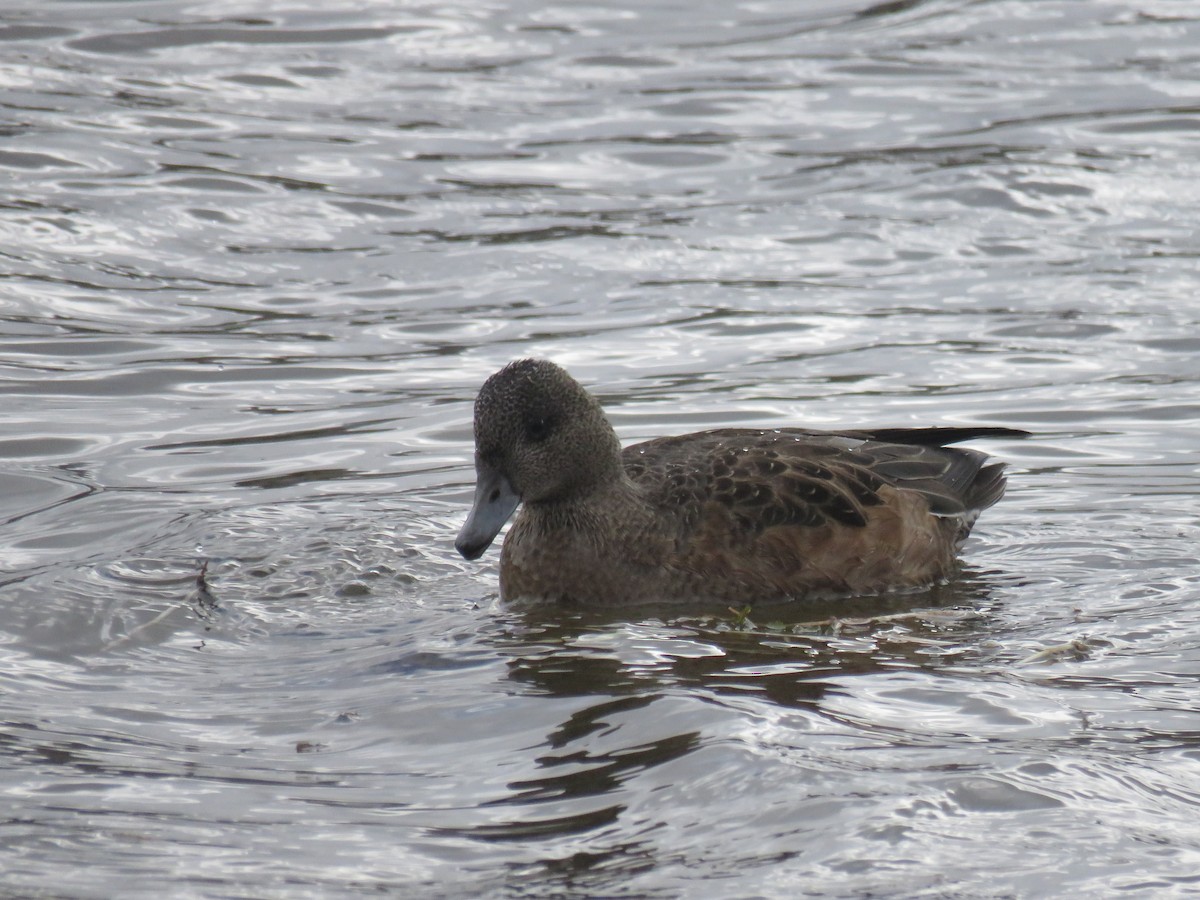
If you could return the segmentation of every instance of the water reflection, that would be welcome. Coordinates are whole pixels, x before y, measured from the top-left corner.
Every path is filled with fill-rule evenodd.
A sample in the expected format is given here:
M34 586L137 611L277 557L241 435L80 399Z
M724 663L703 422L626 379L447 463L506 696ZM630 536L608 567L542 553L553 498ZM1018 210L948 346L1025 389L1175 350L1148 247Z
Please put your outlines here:
M780 705L813 708L824 692L822 678L830 674L862 674L894 669L934 669L980 657L977 645L987 634L988 581L967 576L931 589L837 602L772 604L746 609L720 608L698 618L693 610L681 617L678 607L593 610L533 604L517 613L496 648L507 661L510 679L529 689L555 696L621 696L670 687L698 688L709 694L761 695Z

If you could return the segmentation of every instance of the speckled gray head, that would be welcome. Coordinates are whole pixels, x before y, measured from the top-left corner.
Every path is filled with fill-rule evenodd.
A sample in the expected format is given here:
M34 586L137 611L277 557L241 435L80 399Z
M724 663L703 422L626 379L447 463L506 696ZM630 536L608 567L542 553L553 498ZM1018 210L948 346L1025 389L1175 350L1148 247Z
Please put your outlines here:
M621 477L620 445L598 402L562 368L546 360L524 359L515 361L488 378L478 394L474 409L476 488L472 509L456 540L456 547L466 559L476 559L485 551L520 503L552 503L579 498L607 480Z

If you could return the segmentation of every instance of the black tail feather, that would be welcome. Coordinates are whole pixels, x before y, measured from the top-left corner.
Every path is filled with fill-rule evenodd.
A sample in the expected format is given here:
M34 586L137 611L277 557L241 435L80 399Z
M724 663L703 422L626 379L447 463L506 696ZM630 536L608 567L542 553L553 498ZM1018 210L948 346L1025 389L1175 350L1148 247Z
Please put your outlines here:
M883 442L911 445L934 446L944 446L978 438L1023 438L1031 436L1030 432L1013 428L989 426L940 426L919 428L885 428L862 432L872 440Z

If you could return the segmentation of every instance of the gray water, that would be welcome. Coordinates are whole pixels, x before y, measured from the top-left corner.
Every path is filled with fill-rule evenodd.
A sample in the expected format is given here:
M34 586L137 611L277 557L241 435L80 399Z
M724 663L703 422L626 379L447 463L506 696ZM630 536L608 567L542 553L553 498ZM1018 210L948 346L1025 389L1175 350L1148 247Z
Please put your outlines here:
M7 897L926 897L1181 896L1200 892L1200 581L1196 488L1200 473L1200 10L1185 0L806 2L325 2L321 0L8 2L0 13L0 395L0 810L0 885ZM977 442L1012 464L1009 495L979 521L957 580L923 593L740 617L679 609L592 612L512 609L496 601L496 552L470 565L451 546L471 496L470 402L488 373L520 355L553 357L598 393L627 441L717 426L996 424L1030 429L1031 440Z

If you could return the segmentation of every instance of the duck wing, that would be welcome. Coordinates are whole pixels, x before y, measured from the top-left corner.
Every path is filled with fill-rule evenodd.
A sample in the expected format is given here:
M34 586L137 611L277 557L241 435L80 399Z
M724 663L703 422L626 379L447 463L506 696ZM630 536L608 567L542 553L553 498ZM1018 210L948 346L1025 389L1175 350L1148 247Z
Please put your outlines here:
M1003 463L992 461L981 451L944 445L976 437L1019 436L1012 429L928 428L837 433L790 429L768 430L728 429L653 440L623 450L624 471L654 505L676 518L685 532L697 522L711 503L723 507L742 530L753 534L781 526L813 527L828 524L859 528L866 526L870 508L886 504L896 493L880 491L886 486L923 496L933 516L961 518L964 537L980 511L996 502L1004 492Z

